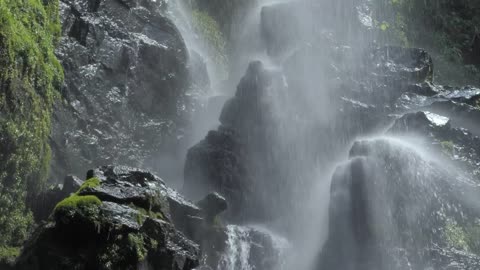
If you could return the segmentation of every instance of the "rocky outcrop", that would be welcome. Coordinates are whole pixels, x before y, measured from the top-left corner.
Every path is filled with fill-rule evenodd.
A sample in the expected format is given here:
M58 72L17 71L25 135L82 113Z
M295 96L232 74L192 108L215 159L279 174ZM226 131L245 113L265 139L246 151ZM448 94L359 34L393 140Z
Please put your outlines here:
M250 207L255 205L254 186L252 166L254 160L267 152L269 138L267 134L273 122L271 108L266 97L274 89L272 73L266 70L261 62L252 62L237 88L236 96L226 102L220 116L221 126L215 131L210 131L205 139L193 147L188 152L185 167L185 174L184 193L191 198L199 199L211 192L217 192L224 196L230 204L229 213L238 219L242 219Z
M189 201L172 189L166 186L162 179L146 171L122 166L104 166L87 172L87 180L82 181L72 176L66 177L62 188L58 187L47 192L44 197L50 196L47 202L54 205L51 215L37 228L25 245L16 265L16 269L143 269L147 268L156 269L189 270L199 266L216 268L223 263L224 258L237 250L237 245L242 243L242 248L248 247L249 264L256 267L271 266L271 270L279 254L272 235L253 228L248 229L248 239L242 239L243 243L233 242L230 227L225 226L220 216L227 208L227 201L217 193L210 194L196 204ZM49 205L44 204L43 214Z
M161 179L150 173L129 168L108 166L89 171L88 178L76 192L57 204L51 217L38 228L27 243L17 263L17 269L141 269L148 267L159 269L172 269L185 270L195 268L199 263L199 246L190 240L174 227L173 221L187 212L198 214L200 210L167 187ZM183 212L177 209L183 208Z
M160 153L176 156L183 130L187 127L186 111L192 108L185 92L190 88L189 55L182 37L176 27L165 14L166 1L128 1L116 0L98 1L76 0L62 0L60 4L63 34L57 52L65 71L65 85L61 92L61 100L55 107L51 143L53 151L52 178L60 179L68 173L80 175L94 164L122 164L152 168L161 167L148 160L156 160Z
M440 165L427 159L408 146L391 139L380 139L369 141L357 141L350 151L350 161L345 165L338 167L333 177L331 190L329 238L323 249L319 269L426 269L430 267L434 269L449 269L452 263L464 266L457 269L476 269L480 264L480 258L471 252L479 252L475 248L474 232L477 225L475 219L478 214L477 208L471 199L478 195L479 190L473 182L467 182L457 174L447 171Z

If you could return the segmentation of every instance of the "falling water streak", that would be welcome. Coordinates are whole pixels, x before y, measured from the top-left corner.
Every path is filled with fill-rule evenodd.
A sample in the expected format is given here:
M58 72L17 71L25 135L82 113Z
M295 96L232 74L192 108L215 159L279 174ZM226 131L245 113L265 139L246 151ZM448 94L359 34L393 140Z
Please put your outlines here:
M245 227L243 227L232 225L227 226L227 234L228 238L227 243L227 249L221 259L217 270L253 270L252 266L250 266L249 261L250 245L248 231Z

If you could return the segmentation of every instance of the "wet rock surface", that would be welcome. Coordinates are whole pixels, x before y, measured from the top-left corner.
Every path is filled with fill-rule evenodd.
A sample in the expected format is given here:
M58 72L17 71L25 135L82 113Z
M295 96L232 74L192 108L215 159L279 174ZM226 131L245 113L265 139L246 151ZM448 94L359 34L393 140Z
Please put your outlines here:
M448 171L440 165L417 153L413 148L393 139L379 139L368 141L357 141L350 151L350 161L345 165L338 167L332 178L330 213L330 226L329 238L323 250L318 269L429 269L449 269L453 265L459 265L460 269L474 269L479 266L480 258L473 252L478 252L470 241L477 241L470 238L464 242L458 240L476 236L469 234L475 229L478 212L473 199L480 191L475 183L467 180L460 174Z
M43 196L46 200L37 214L43 214L43 220L27 242L16 264L16 269L141 269L148 267L155 269L174 269L179 270L198 269L199 265L216 268L221 262L224 255L240 243L229 242L231 237L238 237L229 233L229 227L225 226L220 215L228 208L226 199L216 193L209 194L196 204L188 200L174 190L166 186L163 180L150 172L124 166L103 166L87 172L85 182L74 176L67 176L63 185L46 192ZM273 265L278 254L271 235L252 228L242 245L253 245L249 252L249 257L255 265Z
M61 100L56 104L53 117L53 130L51 141L53 153L52 178L60 179L68 173L80 175L87 169L100 164L123 164L148 168L158 168L159 164L150 162L161 153L175 155L180 143L179 139L187 125L186 111L191 108L186 92L190 86L189 55L182 37L176 27L165 14L166 1L133 1L111 0L104 1L66 0L60 2L63 35L56 53L64 68L65 76L65 84L61 92Z
M172 221L179 212L170 209L175 204L194 212L200 211L196 206L181 197L174 191L166 187L161 179L150 173L126 167L105 166L88 172L88 178L74 194L57 204L50 218L39 226L25 246L17 263L17 269L142 269L142 267L151 267L155 269L173 269L182 270L193 269L199 265L199 246L176 229Z

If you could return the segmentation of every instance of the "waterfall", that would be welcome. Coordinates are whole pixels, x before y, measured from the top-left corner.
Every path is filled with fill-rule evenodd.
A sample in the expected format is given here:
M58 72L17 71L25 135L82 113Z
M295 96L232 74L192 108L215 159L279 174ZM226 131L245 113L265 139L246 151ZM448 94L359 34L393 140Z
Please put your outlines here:
M227 249L216 270L253 270L252 266L250 265L249 260L251 245L247 228L233 225L229 225L227 228L227 233L228 237L227 244Z
M283 238L272 233L265 228L257 227L252 227L233 225L228 225L226 232L227 234L226 249L221 258L217 267L217 270L246 270L265 269L271 269L280 270L284 269L284 264L282 260L284 253L288 247L288 242ZM265 249L267 245L271 245L268 249L270 254L261 254L266 256L262 258L257 257L260 254L255 254L255 249L261 246ZM268 241L262 242L262 237L266 237Z

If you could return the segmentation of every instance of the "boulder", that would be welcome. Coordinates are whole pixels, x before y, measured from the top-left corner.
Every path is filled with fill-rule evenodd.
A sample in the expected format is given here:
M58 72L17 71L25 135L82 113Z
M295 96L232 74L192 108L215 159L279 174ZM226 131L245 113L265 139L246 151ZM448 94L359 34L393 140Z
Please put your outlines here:
M473 180L480 184L480 172L478 166L480 159L480 138L474 135L465 128L461 128L451 127L450 118L426 111L421 111L416 113L408 113L396 120L387 133L399 136L418 136L424 139L422 147L436 153L438 158L442 158L447 161L445 166L450 167L451 170L463 171ZM453 163L454 166L448 165L448 163Z
M185 270L192 269L199 265L199 246L178 231L172 221L179 212L170 212L171 206L184 209L182 214L186 212L193 214L199 211L197 207L180 197L177 193L166 187L161 179L150 173L126 167L104 166L91 171L86 175L89 177L75 193L57 204L50 218L39 226L25 245L16 265L18 269L141 269L145 268Z
M204 199L198 202L197 204L202 210L205 217L206 221L211 223L212 225L215 217L226 210L227 210L227 202L225 198L219 194L217 193L212 193L208 195L204 198Z
M216 192L225 197L229 204L228 216L239 220L246 215L251 206L255 205L254 183L252 174L254 163L253 157L267 153L268 143L269 139L268 132L273 132L270 128L274 122L270 104L271 100L265 98L274 91L278 78L264 68L262 62L251 62L245 75L239 83L235 96L225 103L220 116L221 125L218 129L209 132L206 138L193 147L188 152L184 172L185 181L183 190L188 197L196 200L200 200L209 193ZM257 205L260 209L262 205Z
M478 195L479 190L476 184L444 169L442 165L427 159L408 146L397 141L388 139L379 139L367 141L356 141L350 151L350 160L344 165L338 167L332 178L328 238L320 257L319 269L430 269L449 269L453 264L466 266L458 269L476 269L480 264L479 250L476 248L474 232L478 225L475 220L478 215L478 211L473 199Z

